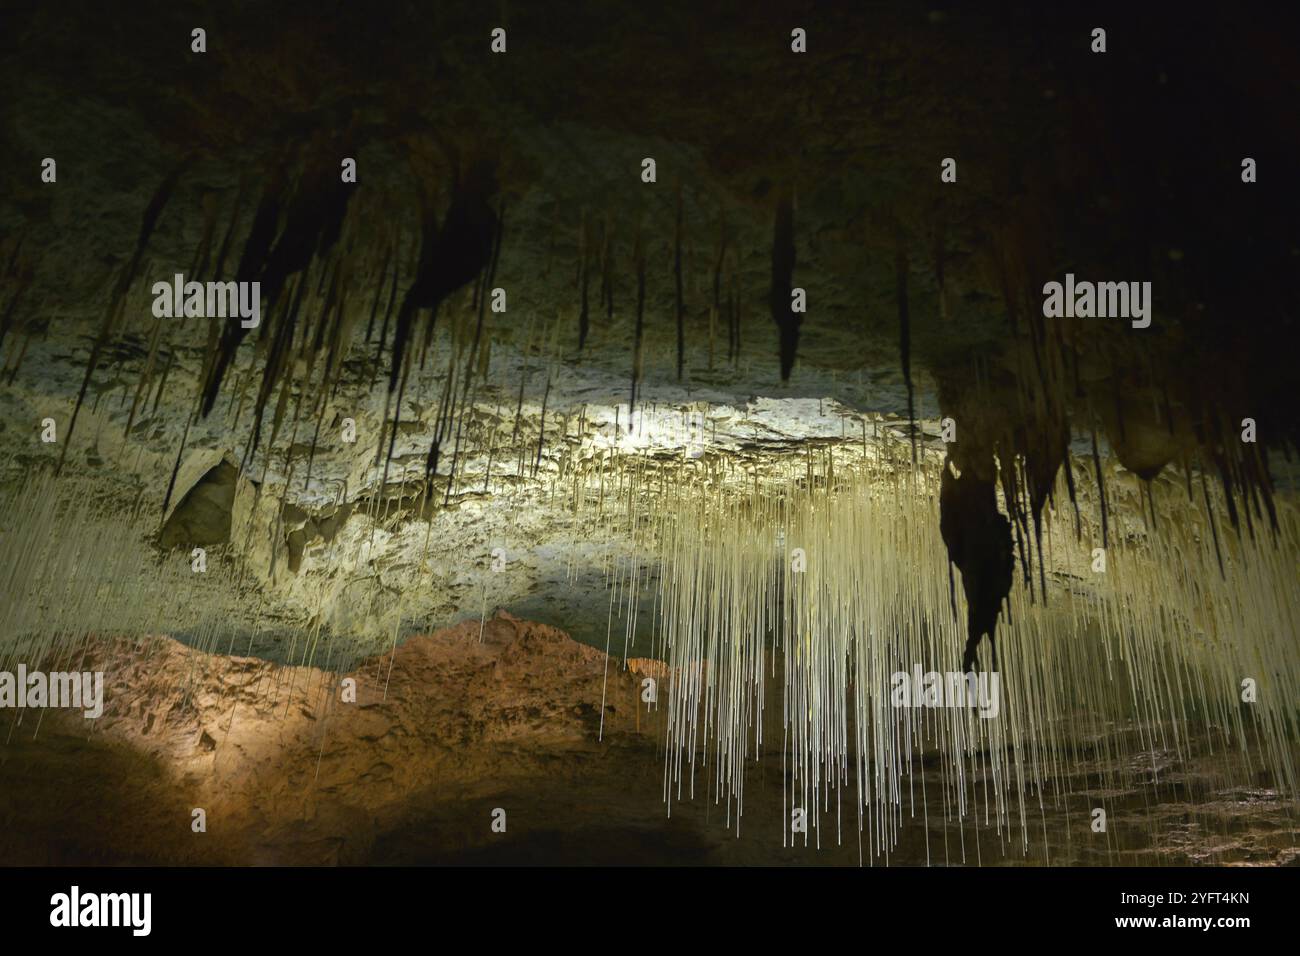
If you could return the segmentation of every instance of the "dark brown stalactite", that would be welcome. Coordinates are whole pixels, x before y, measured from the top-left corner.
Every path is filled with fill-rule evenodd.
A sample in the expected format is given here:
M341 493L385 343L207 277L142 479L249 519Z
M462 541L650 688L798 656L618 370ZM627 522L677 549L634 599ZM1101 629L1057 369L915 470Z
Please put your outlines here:
M683 206L682 189L679 181L676 192L676 209L674 239L675 318L676 322L677 376L679 382L683 377L685 340L684 336L685 320L683 297L682 258L682 228Z
M373 375L377 376L378 370L382 364L383 351L387 340L388 331L397 301L397 293L401 270L401 236L400 231L393 248L393 262L392 277L382 325L377 345ZM374 385L374 376L370 383Z
M1274 500L1275 492L1267 461L1267 452L1262 446L1254 444L1246 459L1247 467L1251 469L1260 491L1260 496L1269 519L1270 528L1275 534L1280 531Z
M211 254L211 245L216 225L217 212L215 195L211 193L206 193L201 202L203 217L203 225L199 243L187 273L194 281L202 281L208 266Z
M155 393L151 409L150 414L156 414L169 376L170 371L175 361L175 352L169 351L166 355L164 364Z
M734 288L730 288L728 294L726 309L728 325L728 361L734 366L737 360L737 307Z
M529 371L528 355L532 342L532 329L530 324L530 330L523 349L523 364L517 396L515 419L511 437L510 446L515 449L518 445L522 414L522 407Z
M287 172L281 163L273 168L262 192L236 271L236 276L242 281L256 278L269 255L274 244L287 184Z
M157 317L150 338L149 351L146 358L145 365L138 378L131 405L123 431L124 438L129 436L142 400L147 394L162 338L162 317Z
M589 228L587 215L584 210L580 231L579 249L580 265L579 279L580 291L580 305L578 337L578 352L584 349L588 335L590 322L589 299L590 271Z
M396 394L393 419L389 432L387 452L384 456L383 465L383 470L378 497L386 499L388 477L397 435L399 431L402 412L401 402L409 374L411 362L411 354L408 350L405 357L404 365L401 371L401 382Z
M264 364L262 378L254 404L254 420L243 462L245 467L251 463L260 441L260 434L266 406L277 383L291 361L290 353L301 309L308 285L308 273L304 271L293 285L288 306L272 314L270 324L274 329Z
M458 464L462 435L466 418L472 416L473 403L477 395L477 383L475 383L473 391L467 391L460 405L453 445L453 452L451 464L448 471L448 480L444 500L444 506L449 504L455 481L456 471ZM467 367L465 374L465 381L467 390L473 378L472 370Z
M492 469L495 451L496 451L496 438L495 423L501 420L502 412L502 404L498 401L495 409L494 426L489 444L487 461L484 473L484 479L483 494L488 494L491 489L490 483L492 475Z
M1077 491L1073 471L1073 459L1069 451L1069 434L1067 425L1063 439L1066 449L1063 465L1066 481L1068 495L1073 509L1076 534L1076 540L1081 541L1082 534L1081 517L1077 497Z
M32 333L28 332L23 335L22 343L12 364L7 381L8 386L12 386L16 378L21 367L29 345L33 338Z
M372 340L375 323L378 312L379 304L383 297L383 291L389 267L391 261L395 266L395 258L392 246L386 246L378 280L375 291L369 316L365 337L365 341L368 345Z
M477 381L474 373L480 347L487 305L485 296L479 303L475 331L466 362L461 392L460 413L457 417L457 424L451 465L448 474L448 482L444 504L448 504L453 489L461 445L461 437L466 415L472 412L474 397L470 390L473 384L477 390ZM504 231L504 201L499 208L497 219L497 228L490 262L484 274L484 288L490 288L494 283ZM426 477L431 477L436 470L436 456L433 471L428 473ZM587 269L584 264L584 276Z
M1091 447L1096 479L1099 495L1103 548L1108 547L1108 512L1102 467L1098 449L1096 430L1091 429Z
M18 305L31 282L29 276L20 281L3 314L0 318L0 347L2 347Z
M240 387L236 390L232 390L231 398L227 412L232 429L241 418L249 387L253 377L253 368L251 367L244 372L241 378Z
M612 225L607 216L602 225L600 251L600 259L601 281L599 293L599 301L606 311L607 323L612 323L613 317L612 248Z
M329 385L335 378L350 347L350 328L346 322L346 310L348 299L348 284L346 279L339 291L337 301L326 339L325 367L321 382L321 395L325 397Z
M449 431L456 404L455 394L460 370L455 361L455 353L451 352L448 357L446 379L439 398L439 402L435 418L435 433L429 456L426 463L427 469L426 476L430 479L437 474L442 449Z
M1258 480L1258 476L1253 471L1252 464L1247 452L1243 451L1243 456L1240 466L1249 494L1249 500L1247 508L1247 512L1253 511L1256 518L1263 519L1263 514L1260 501L1263 489Z
M1224 452L1216 449L1211 456L1219 473L1224 492L1225 504L1227 508L1231 527L1240 534L1240 524L1235 499L1234 483Z
M724 217L720 235L718 251L714 264L712 282L712 307L710 325L709 369L713 370L714 358L714 326L717 320L723 313L722 288L722 270L727 248L727 237L726 222ZM728 326L728 358L730 358L731 340L730 320Z
M428 354L434 342L436 328L436 324L432 319L424 325L424 333L421 339L420 346L416 363L421 371L425 370ZM420 312L417 308L414 314L414 321L418 323Z
M215 316L209 316L207 326L202 365L199 375L195 401L195 412L200 410L203 397L204 386L207 381L217 357L217 351L220 335L219 319Z
M4 271L4 276L11 276L17 274L21 251L27 237L25 233L18 236L9 255Z
M161 532L161 522L165 521L184 453L185 448L187 444L189 431L194 419L192 415L187 417L185 428L170 475L161 510L160 525Z
M319 159L310 163L304 171L285 214L285 226L268 253L258 254L267 246L267 236L276 223L268 217L278 208L278 198L269 190L241 260L238 281L259 281L267 314L274 312L289 278L306 270L317 256L326 257L337 241L354 187L340 182L332 160ZM203 412L206 416L214 404L224 376L248 330L240 322L230 322L223 332L218 354L205 388ZM280 344L281 349L290 348L293 329L288 340ZM323 270L318 280L322 285L327 277ZM259 335L269 334L264 328ZM259 402L270 396L262 395Z
M505 206L504 201L499 205L496 221L496 232L493 239L491 255L484 276L484 287L489 290L494 286L504 234L505 222ZM480 352L487 303L480 301L478 310L474 336L471 343L470 353L467 362L467 370L462 395L462 400L468 392L473 376L473 367Z
M439 228L426 215L424 237L416 279L404 297L394 335L390 372L389 392L396 390L396 411L384 471L385 484L400 418L402 401L409 374L411 353L406 347L419 308L428 308L431 314L426 335L431 335L441 302L454 291L475 280L491 262L498 233L498 222L489 202L497 190L495 171L486 161L479 161L457 182L447 214ZM441 425L426 466L426 476L436 470L438 450L444 437ZM449 378L448 389L453 387Z
M774 226L770 304L771 313L778 328L781 380L788 383L795 362L799 341L802 316L792 310L793 273L796 262L792 199L788 193L782 195L777 204Z
M273 170L263 190L236 272L236 282L255 281L273 246L280 216L287 176L282 165L277 165ZM232 338L238 333L240 340L247 331L239 328L235 322L236 333L230 326L223 330L217 347L208 368L207 378L203 386L200 410L204 416L210 413L226 371L233 359L234 349L239 343Z
M279 376L281 365L289 351L297 316L306 287L306 274L299 278L293 289L289 307L281 314L274 328L274 334L265 361L262 378L253 407L254 420L242 460L243 467L248 468L260 443L260 435L266 408Z
M934 241L933 256L935 276L938 293L941 320L946 321L949 314L945 278L946 256L946 243L945 228L941 218L938 225L934 231Z
M310 352L314 356L326 343L330 328L329 318L333 313L335 302L341 297L340 284L342 272L341 260L336 259L333 264L333 269L321 269L323 276L329 274L329 284L324 303L321 310L321 320L315 323L314 334L311 338Z
M310 445L308 457L304 478L304 491L309 488L315 456L326 411L327 403L322 399Z
M1038 558L1040 590L1045 604L1048 600L1045 579L1045 561L1042 545L1043 511L1051 495L1057 473L1064 465L1067 471L1067 484L1072 488L1072 477L1068 476L1069 438L1068 425L1063 416L1055 423L1040 423L1026 429L1024 444L1022 471L1026 486L1025 491L1034 528L1034 540Z
M1143 481L1143 485L1146 493L1146 502L1150 509L1152 530L1158 530L1158 521L1155 508L1152 487L1154 482L1148 481Z
M1028 549L1027 545L1028 527L1019 496L1020 483L1015 475L1016 461L1014 455L1008 455L1008 461L999 470L999 477L1015 543L1013 558L1018 555L1023 579L1025 584L1030 590L1032 601L1033 585L1030 570Z
M900 362L907 395L908 418L913 468L917 463L917 453L914 404L914 389L911 371L911 339L907 284L908 272L908 260L901 232L896 239L896 290L899 319Z
M1255 498L1255 491L1252 483L1243 472L1239 472L1242 486L1242 511L1244 515L1248 535L1253 542L1255 536L1251 505Z
M543 400L541 408L538 447L532 471L534 478L539 468L544 448L546 425L546 415L552 382L552 377L549 369L543 396Z
M955 598L954 563L950 558L948 564L948 574L950 598L950 608L952 612L954 623L959 621Z
M231 212L231 217L218 250L211 274L215 279L219 279L224 273L225 263L232 245L234 236L241 218L244 199L248 188L248 177L246 173L241 175L236 197Z
M61 471L73 434L77 419L99 359L120 314L125 296L135 278L146 247L156 225L182 174L193 161L193 155L189 155L167 175L156 190L142 217L141 229L133 255L127 267L120 275L87 364L86 370L63 443L56 471Z
M963 661L963 670L973 670L976 664L976 650L981 637L988 635L993 654L993 667L997 667L995 636L996 625L1003 601L1009 594L1012 582L1014 561L1012 550L1011 523L998 511L993 477L981 478L968 468L956 477L951 456L943 469L940 493L940 530L951 561L961 571L963 587L967 603L967 640Z
M495 240L493 247L488 274L487 284L489 288L494 287L502 246L504 241L506 205L503 198L498 207Z
M436 475L441 456L442 426L442 415L445 398L445 394L442 401L441 399L435 419L435 431L426 455L425 466L425 481L426 487L432 488L432 480Z
M290 396L294 390L295 377L290 373L279 380L279 395L272 418L271 434L267 444L263 465L263 476L270 469L272 453L281 429ZM304 376L302 388L299 392L299 406L301 403L301 391L305 390L307 381L310 373ZM295 427L297 418L295 411Z
M1022 456L1017 463L1013 464L1013 475L1017 478L1016 497L1016 512L1026 546L1026 555L1029 572L1027 579L1031 600L1035 600L1037 596L1034 589L1032 572L1034 557L1030 547L1036 547L1040 541L1037 531L1039 514L1031 507L1027 507L1026 503L1029 497L1031 481L1028 476L1028 463ZM1035 524L1034 545L1030 545L1030 521ZM1041 559L1041 550L1038 555Z
M497 222L490 201L497 191L495 169L484 160L475 163L455 187L447 213L431 244L428 222L417 276L403 299L393 340L389 385L389 392L396 390L401 376L408 342L417 313L421 308L430 310L430 324L436 323L439 306L449 295L473 281L489 265L497 232Z
M637 397L637 392L642 370L642 346L644 327L644 313L646 286L645 256L642 235L638 228L634 248L634 255L637 285L636 302L636 317L634 337L628 429L631 433Z

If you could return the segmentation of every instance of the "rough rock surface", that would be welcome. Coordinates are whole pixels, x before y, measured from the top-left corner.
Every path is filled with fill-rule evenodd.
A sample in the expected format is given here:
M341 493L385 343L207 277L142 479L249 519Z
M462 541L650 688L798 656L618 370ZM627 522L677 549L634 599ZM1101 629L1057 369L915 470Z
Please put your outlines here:
M244 658L207 655L167 638L98 642L67 668L104 669L106 706L97 722L65 710L5 713L7 743L0 750L0 863L59 864L659 863L859 863L852 814L844 817L843 846L835 846L834 803L822 822L821 849L782 846L779 733L767 735L769 752L751 767L741 840L708 793L710 771L697 771L694 800L686 786L667 815L663 795L662 713L639 702L642 676L664 676L660 663L611 659L555 629L498 614L404 642L393 653L368 660L355 671L356 704L339 702L344 675ZM1194 811L1136 792L1107 795L1118 811L1109 846L1086 840L1086 808L1079 802L1043 810L1049 846L1031 845L1026 858L1038 862L1295 862L1295 841L1276 793L1233 791ZM931 817L926 827L919 810L889 862L916 863L932 862L1005 863L1024 859L994 834ZM1166 768L1174 794L1203 787L1203 767ZM927 758L917 768L932 799L939 800L940 768ZM192 832L192 809L206 810L207 832ZM491 831L493 809L506 810L506 833Z

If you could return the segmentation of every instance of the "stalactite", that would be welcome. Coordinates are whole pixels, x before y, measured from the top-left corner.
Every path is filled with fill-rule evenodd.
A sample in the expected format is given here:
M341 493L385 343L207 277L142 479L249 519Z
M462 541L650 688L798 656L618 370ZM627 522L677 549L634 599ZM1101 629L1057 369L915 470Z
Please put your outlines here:
M777 203L774 226L770 295L771 314L778 329L780 368L782 382L788 382L797 356L802 315L792 310L793 273L796 259L793 218L793 202L790 194L783 194Z
M685 311L683 299L682 258L682 230L683 206L682 189L679 181L676 192L676 206L674 240L674 268L677 372L678 381L682 380L684 373L685 351Z
M579 255L580 267L579 272L580 304L578 338L578 351L582 352L585 346L590 326L589 297L590 272L589 227L587 214L585 209L582 216L579 237Z
M31 283L30 277L25 277L20 280L3 313L0 317L0 348L2 348L10 328L19 303L23 301L23 297Z
M914 405L914 389L911 371L911 336L907 286L908 274L908 260L901 231L896 238L896 292L899 321L900 362L907 396L908 424L909 436L911 441L913 466L917 463L915 410Z
M632 429L632 416L636 406L638 385L642 372L642 346L644 330L644 315L646 288L645 254L642 235L638 227L634 247L634 259L637 279L636 316L633 350L628 430Z
M308 285L308 275L305 271L291 286L289 307L277 313L272 313L273 336L266 358L262 378L254 404L254 420L244 458L245 467L250 464L258 446L266 407L275 388L290 362L290 350Z
M175 461L168 482L162 505L160 522L166 518L185 449L187 444L190 428L193 422L193 415L186 419L186 426L179 445Z
M57 468L61 470L70 446L78 416L101 355L111 336L124 305L125 297L135 278L148 243L157 223L181 176L193 161L193 156L188 156L163 179L147 206L143 216L140 231L132 258L120 275L112 294L97 337L91 351L86 370L63 441Z
M380 302L383 296L383 292L390 264L396 269L396 257L391 246L385 245L378 280L375 287L364 343L368 344L372 342L374 328Z
M710 314L709 343L709 355L708 367L711 372L714 366L714 339L716 323L725 310L722 295L722 272L727 250L728 236L726 218L724 213L720 229L718 249L714 262L712 274L712 306ZM730 315L728 312L728 359L731 357L731 338Z
M402 303L393 340L389 384L390 393L397 388L413 324L420 309L427 309L430 313L428 332L430 336L442 302L452 293L475 280L490 264L498 229L497 217L489 204L497 189L494 169L486 162L474 163L455 187L447 213L435 234L431 224L427 222L418 272Z
M1094 428L1090 431L1091 439L1091 447L1096 481L1098 489L1101 521L1102 543L1103 548L1109 547L1108 523L1108 511L1103 472L1097 442L1096 432Z
M667 727L665 800L683 800L700 764L689 757L707 747L711 787L735 818L743 811L743 766L757 755L765 683L776 680L784 754L793 763L785 775L788 805L835 810L837 787L853 788L867 852L885 858L901 833L896 794L907 791L917 752L935 752L956 781L940 814L945 821L973 815L990 828L1021 827L1027 849L1036 825L1015 812L1017 794L1043 787L1078 736L1117 720L1178 721L1177 751L1188 748L1188 723L1213 722L1228 736L1262 734L1285 739L1289 719L1281 703L1243 725L1234 677L1264 653L1278 679L1300 686L1300 660L1286 634L1296 613L1283 587L1240 588L1250 575L1281 582L1294 570L1278 552L1243 540L1243 558L1207 602L1204 568L1216 552L1197 532L1193 509L1176 497L1150 498L1163 533L1130 531L1110 550L1111 574L1088 574L1093 537L1085 534L1054 556L1067 577L1088 576L1088 595L1061 590L1063 606L1022 605L1011 590L1010 522L997 513L993 483L938 469L933 454L912 471L906 446L871 448L851 464L809 452L727 487L685 467L656 478L642 502L650 521L627 548L626 573L648 551L662 568L656 617L668 678L660 691ZM892 674L951 669L950 661L1003 611L1006 616L994 648L1002 678L1001 717L982 721L973 706L937 712L896 706ZM928 610L941 605L946 564L950 603L955 608L952 548L970 557L966 625ZM1148 742L1110 737L1118 751L1101 786L1118 786ZM1268 748L1268 768L1286 792L1295 792L1297 771L1283 748ZM577 500L605 509L609 476L603 466ZM939 496L943 544L921 530L932 521L935 485L948 486ZM636 486L650 460L625 461L620 486ZM616 577L610 601L630 617L634 598ZM1192 635L1231 634L1250 645L1231 650ZM1300 535L1297 512L1289 508L1281 525ZM976 556L998 539L1000 557ZM980 579L994 566L1003 568L1001 581ZM825 731L851 725L860 728L856 736ZM798 568L790 564L795 546L806 552ZM1029 503L1053 491L1025 490ZM988 521L1002 529L992 537L981 530ZM914 474L920 495L904 493ZM850 777L831 769L855 767Z
M606 324L612 324L614 311L613 271L613 227L612 220L607 216L603 222L601 238L601 286L600 299L606 310Z

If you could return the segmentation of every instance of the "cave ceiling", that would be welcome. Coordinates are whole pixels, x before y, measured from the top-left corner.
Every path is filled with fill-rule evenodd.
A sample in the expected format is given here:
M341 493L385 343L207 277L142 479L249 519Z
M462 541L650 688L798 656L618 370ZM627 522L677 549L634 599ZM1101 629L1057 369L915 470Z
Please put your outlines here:
M1136 14L1126 40L1102 58L1089 54L1088 22L1039 4L977 17L958 6L748 4L725 19L695 8L628 5L616 14L575 2L511 7L506 55L488 49L496 14L470 6L345 7L323 24L313 4L221 3L202 15L209 46L201 56L187 46L196 14L170 6L142 15L92 3L69 4L88 28L60 31L47 4L11 3L3 38L4 105L0 105L4 480L14 487L39 467L63 468L107 498L147 502L135 515L166 546L229 542L241 516L258 528L244 555L273 597L252 611L241 592L221 610L246 639L265 615L373 633L444 623L478 604L502 604L574 627L573 619L603 616L599 562L574 570L582 518L554 507L554 491L537 480L621 448L669 459L725 458L743 468L805 453L809 447L882 439L918 444L921 456L941 456L940 419L957 422L956 468L991 484L995 460L1024 461L1024 515L1040 508L1067 449L1086 463L1097 453L1146 481L1170 467L1207 472L1262 518L1295 439L1294 299L1289 280L1300 260L1285 159L1295 155L1296 129L1268 105L1299 92L1283 40L1242 18L1231 65L1189 53L1207 40L1193 14L1185 31ZM155 319L150 286L175 274L258 276L277 296L247 336L197 319ZM1151 324L1136 329L1122 319L1043 320L1042 285L1066 276L1152 283ZM423 280L432 260L450 261L484 236L447 236L478 207L485 231L491 288L505 290L503 312L482 309L489 287L475 279L436 293ZM429 566L429 539L479 565L498 546L517 556L516 579L491 593L445 552ZM808 305L783 370L773 289L798 286ZM402 624L358 609L339 563L366 571L372 592L361 607L406 593ZM64 436L54 450L35 441L41 420L53 416ZM1259 451L1235 440L1243 417L1261 428ZM808 54L792 57L789 34L797 22L811 37ZM356 184L340 186L340 158L355 158ZM409 371L394 356L407 314ZM1258 158L1259 181L1245 187L1242 156ZM57 157L58 183L41 182L42 157ZM383 510L380 535L351 516ZM941 162L956 159L956 182L941 179ZM643 181L643 159L654 158L656 178ZM249 646L277 656L276 638Z

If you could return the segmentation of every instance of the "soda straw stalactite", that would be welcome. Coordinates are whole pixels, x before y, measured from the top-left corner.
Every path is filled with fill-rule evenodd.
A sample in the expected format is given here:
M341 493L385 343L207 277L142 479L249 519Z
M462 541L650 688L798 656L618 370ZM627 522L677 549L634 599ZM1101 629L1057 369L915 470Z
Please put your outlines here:
M1097 785L1130 794L1145 784L1140 756L1163 739L1182 761L1204 760L1208 748L1241 749L1259 737L1271 781L1296 799L1294 700L1300 695L1300 654L1289 636L1300 620L1286 583L1300 535L1300 517L1290 502L1278 512L1286 549L1235 537L1223 580L1204 512L1180 494L1149 492L1161 520L1148 528L1141 522L1137 488L1118 505L1110 488L1108 567L1098 574L1092 548L1101 542L1100 513L1076 518L1044 509L1041 532L1056 543L1037 583L1055 590L1050 605L1029 601L1028 590L1011 590L998 642L999 715L984 720L977 705L938 710L897 706L897 689L933 671L945 681L969 636L949 612L948 556L934 508L946 469L932 452L921 458L912 493L909 439L846 443L839 451L767 463L730 480L702 461L667 465L636 457L605 462L586 493L604 509L611 468L643 499L622 499L646 519L631 552L647 551L659 568L655 634L666 662L664 795L668 805L702 795L699 776L708 766L708 793L725 803L728 822L739 829L748 766L756 759L785 759L786 806L805 808L810 818L808 844L857 838L836 822L841 791L856 804L864 856L886 860L914 814L938 837L931 863L973 863L983 844L968 837L988 826L1000 833L998 857L1042 859L1041 831L1030 806L1042 798L1058 806L1088 798L1057 775L1080 741L1125 721L1139 730L1107 737L1110 754L1098 763ZM1028 501L1062 499L1072 479L1078 496L1101 501L1101 484L1071 465L1057 470L1051 494L1033 485ZM1243 709L1236 695L1242 676L1269 674L1269 704ZM929 754L941 756L941 803L909 803L936 787ZM617 588L625 617L633 612L631 590ZM644 482L650 467L666 481Z

